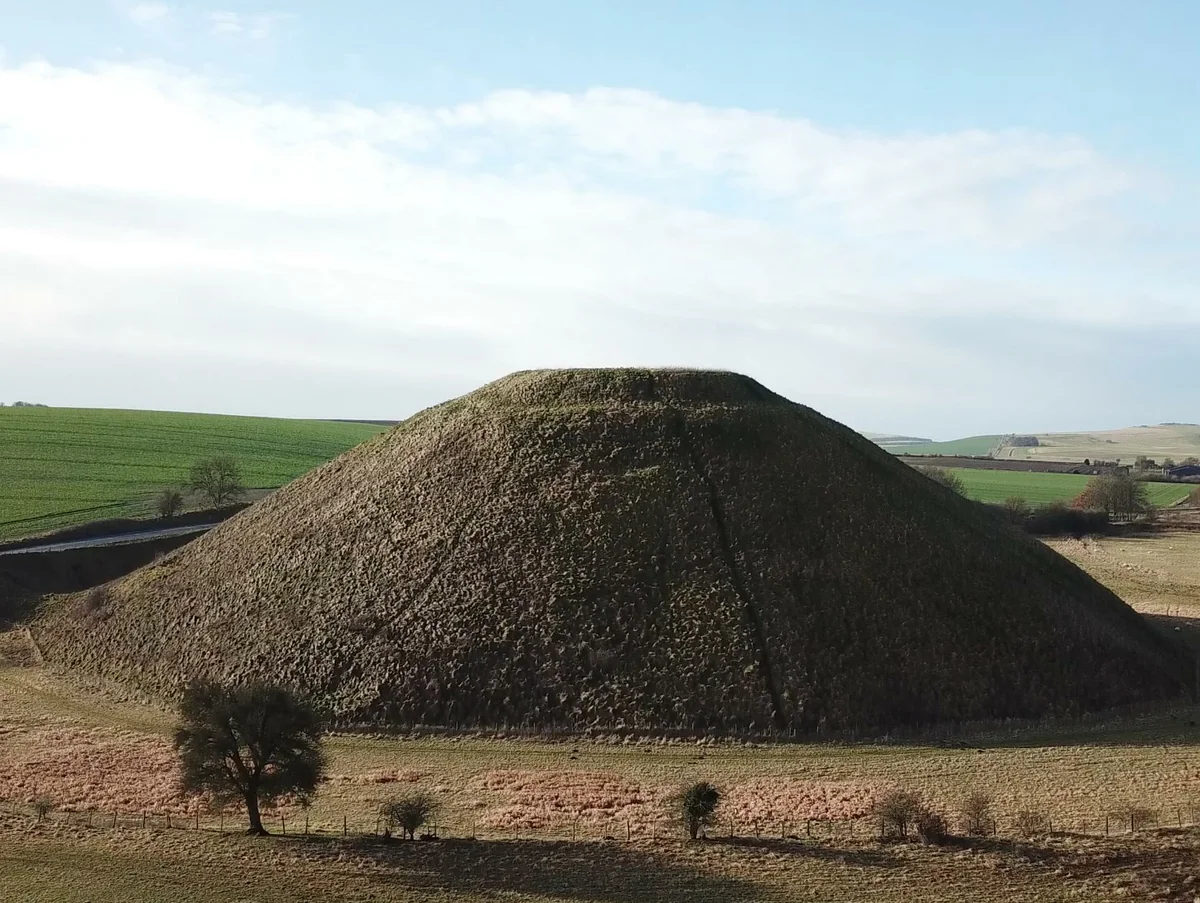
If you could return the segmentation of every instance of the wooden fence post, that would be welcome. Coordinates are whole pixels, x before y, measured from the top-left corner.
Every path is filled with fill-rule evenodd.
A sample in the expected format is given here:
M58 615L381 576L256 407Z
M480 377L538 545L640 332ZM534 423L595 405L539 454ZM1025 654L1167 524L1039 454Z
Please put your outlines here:
M147 816L144 811L142 814L142 829L145 829L147 824Z
M286 836L286 818L281 811L280 818L281 818L282 834Z
M343 821L343 837L347 836L348 832L347 823L347 818L344 814Z

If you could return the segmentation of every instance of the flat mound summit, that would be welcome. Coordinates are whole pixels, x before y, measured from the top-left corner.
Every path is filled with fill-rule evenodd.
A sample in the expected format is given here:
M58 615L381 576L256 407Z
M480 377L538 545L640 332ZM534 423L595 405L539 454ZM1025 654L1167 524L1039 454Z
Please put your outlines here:
M1190 685L1191 664L1124 603L1066 560L911 469L848 429L735 373L669 370L575 370L520 372L421 413L310 473L176 552L87 597L49 603L33 628L49 661L168 698L190 677L265 678L300 686L323 700L342 723L371 724L754 732L871 728L971 719L1070 713L1182 695Z

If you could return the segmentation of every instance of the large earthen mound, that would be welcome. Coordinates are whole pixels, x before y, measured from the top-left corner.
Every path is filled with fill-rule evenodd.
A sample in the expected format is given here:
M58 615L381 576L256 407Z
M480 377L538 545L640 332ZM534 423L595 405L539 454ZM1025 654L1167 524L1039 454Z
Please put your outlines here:
M297 481L172 555L111 585L99 609L70 600L49 608L34 629L49 660L168 697L190 677L269 678L311 690L342 722L744 732L860 728L1080 711L1180 695L1189 683L1184 658L1120 600L1068 562L894 459L852 431L737 374L707 372L617 370L521 372L414 417Z

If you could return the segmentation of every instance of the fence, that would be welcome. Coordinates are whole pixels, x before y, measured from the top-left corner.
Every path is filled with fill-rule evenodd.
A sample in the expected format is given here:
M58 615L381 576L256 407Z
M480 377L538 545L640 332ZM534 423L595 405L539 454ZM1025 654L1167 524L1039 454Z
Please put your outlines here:
M670 821L623 818L600 820L580 818L551 825L498 827L488 825L477 817L455 813L443 819L435 818L422 830L441 839L457 838L490 841L596 842L663 842L682 838L682 827ZM232 811L189 814L87 810L52 810L40 816L32 806L0 801L0 811L42 822L104 830L124 829L195 831L217 833L243 833L247 825L245 813ZM809 842L861 842L880 839L883 831L878 817L839 820L800 818L794 820L743 822L719 818L704 830L709 839ZM1055 813L1038 813L1037 831L1095 836L1121 836L1148 829L1200 827L1200 808L1180 807L1168 810L1129 808L1084 819L1056 817ZM335 815L322 811L319 818L304 811L263 815L263 824L272 834L356 838L383 836L385 826L378 815L360 813ZM1017 837L1027 832L1019 814L990 820L990 835Z

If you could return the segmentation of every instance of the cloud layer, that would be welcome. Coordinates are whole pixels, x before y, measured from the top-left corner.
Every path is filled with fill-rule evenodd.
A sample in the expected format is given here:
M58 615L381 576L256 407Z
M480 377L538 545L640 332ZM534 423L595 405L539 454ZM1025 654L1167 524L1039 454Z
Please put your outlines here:
M896 428L896 406L910 405L917 427L936 428L928 398L936 382L945 399L1000 398L981 376L1012 352L970 333L970 322L1029 322L1048 335L1165 326L1194 328L1199 314L1170 272L1136 295L1125 287L1139 267L1137 201L1147 179L1075 137L1014 132L889 135L839 132L779 115L682 103L641 91L597 89L579 95L505 90L453 108L318 106L273 102L161 65L102 65L78 70L37 63L0 70L0 351L44 354L39 380L74 359L106 362L111 398L101 377L73 395L57 377L58 403L144 404L126 370L163 367L212 374L187 404L212 409L337 416L397 416L510 370L533 366L664 364L733 367L865 428ZM265 368L277 373L326 373L338 392L293 398L222 375ZM255 23L222 19L212 25L254 33ZM940 375L958 366L966 375L949 386Z

